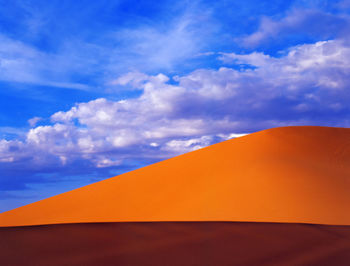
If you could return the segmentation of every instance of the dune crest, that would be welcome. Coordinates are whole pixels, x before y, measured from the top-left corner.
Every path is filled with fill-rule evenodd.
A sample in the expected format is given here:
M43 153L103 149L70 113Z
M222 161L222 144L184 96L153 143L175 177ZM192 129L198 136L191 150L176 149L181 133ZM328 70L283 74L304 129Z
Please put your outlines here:
M286 127L266 130L220 143L170 159L115 177L0 214L0 226L13 226L70 223L149 221L233 221L307 223L342 225L350 225L350 137L350 129L318 127Z

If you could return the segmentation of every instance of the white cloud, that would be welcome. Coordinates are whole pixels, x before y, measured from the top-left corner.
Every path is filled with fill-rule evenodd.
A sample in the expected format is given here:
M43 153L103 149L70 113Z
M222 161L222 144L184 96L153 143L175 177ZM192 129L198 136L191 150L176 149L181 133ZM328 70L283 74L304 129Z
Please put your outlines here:
M276 126L306 124L349 125L348 114L349 91L350 49L344 41L323 41L292 47L284 56L274 57L256 52L248 54L221 53L220 59L227 64L240 64L251 65L251 68L222 67L217 70L199 69L187 75L177 77L178 84L169 84L170 78L162 74L152 76L134 72L119 77L115 82L143 92L139 97L116 101L101 98L88 102L77 104L66 112L61 111L51 115L51 125L33 127L28 131L24 140L0 140L0 162L5 163L15 162L33 166L37 169L44 166L67 167L74 162L83 160L99 168L122 166L125 160L150 159L165 158L207 146L215 142L241 136L245 133ZM324 115L329 116L328 120L324 120Z
M169 150L176 153L183 153L188 152L202 148L207 146L213 143L213 136L203 136L199 138L193 138L184 140L180 139L176 139L166 142L164 147L162 148L165 150Z
M226 63L231 62L237 64L249 64L258 68L251 71L245 71L244 74L247 77L252 77L260 79L261 81L274 87L282 86L290 91L302 90L307 88L330 89L345 89L348 85L349 80L348 75L350 68L350 47L341 41L331 41L323 41L312 44L306 44L294 47L286 55L279 58L271 57L262 53L253 53L245 55L232 54L222 54L221 59ZM275 93L279 91L274 90Z
M108 84L115 85L120 85L124 86L130 84L131 82L132 87L136 88L137 87L141 87L144 81L147 81L149 78L149 76L143 73L141 73L136 71L134 72L129 72L126 74L121 76L115 80L112 81Z
M349 16L345 14L334 14L328 13L315 9L293 9L284 17L280 19L275 19L265 16L261 18L259 29L251 34L237 40L242 45L246 47L255 47L273 41L280 41L289 35L295 34L309 36L309 37L318 36L318 39L322 38L326 39L337 36L337 37L347 35L350 22Z
M249 133L241 133L239 134L235 133L232 133L228 134L219 134L218 136L224 140L228 140L230 139L242 137L248 134Z
M174 18L167 22L166 28L162 23L157 25L145 23L140 26L119 30L111 34L113 42L118 43L117 49L112 49L109 55L111 59L108 69L122 74L127 69L130 71L137 69L148 72L159 71L173 71L175 67L189 59L194 58L203 51L212 40L212 34L216 31L216 27L215 23L212 19L209 11L202 10L200 14L196 14L195 1L191 3L187 3L186 7L182 6L183 11ZM123 82L126 76L118 82ZM122 60L123 64L119 63Z
M56 87L84 90L88 89L89 87L83 84L72 82L66 77L68 73L74 72L74 69L77 68L77 62L73 62L68 54L52 54L43 52L27 44L0 34L0 80L7 81L32 84Z
M34 127L38 122L42 120L42 118L40 117L34 117L30 119L29 118L28 122L31 127Z
M121 86L128 82L126 76L113 82L109 82L114 76L133 71L133 76L139 71L150 73L161 72L172 72L186 63L187 67L194 64L189 62L198 54L204 51L213 40L212 35L216 29L216 23L209 12L195 8L197 0L185 5L178 3L173 3L167 9L172 15L157 23L153 19L145 20L141 17L137 17L130 23L113 23L96 31L96 28L75 32L76 27L86 28L86 23L82 24L79 20L71 32L66 30L63 24L68 23L65 18L62 25L58 25L54 19L53 10L42 6L39 13L36 6L21 3L19 8L25 15L21 20L21 24L25 30L17 39L12 35L0 34L0 80L34 85L58 87L85 90L102 90L109 89L114 92L113 86ZM97 11L95 6L107 8L97 3L82 7L79 14L74 13L78 19L90 19L91 14ZM139 80L133 78L134 83L141 82L145 75L139 72ZM49 34L48 28L53 28L56 34ZM123 20L131 22L127 15ZM44 44L37 40L46 40ZM54 4L58 9L63 8Z

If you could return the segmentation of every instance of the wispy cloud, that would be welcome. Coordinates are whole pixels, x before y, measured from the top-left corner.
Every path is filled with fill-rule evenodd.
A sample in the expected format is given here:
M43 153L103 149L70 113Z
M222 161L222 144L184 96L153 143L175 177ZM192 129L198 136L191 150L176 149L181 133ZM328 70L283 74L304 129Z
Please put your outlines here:
M41 120L43 119L39 117L34 117L30 119L29 118L28 122L31 127L33 127Z
M88 89L88 85L73 82L67 79L68 73L72 74L74 67L73 65L67 67L68 63L65 58L69 55L61 55L46 53L28 45L16 40L14 40L3 35L0 35L0 80L7 81L32 84L49 86L76 89ZM63 81L65 77L67 81Z
M96 34L88 35L83 29L74 36L67 36L66 32L57 29L56 43L50 39L46 39L47 45L37 45L34 39L48 35L47 29L52 23L52 10L46 8L42 12L37 8L23 4L19 5L26 13L26 21L24 27L32 33L29 40L21 38L16 39L0 32L0 80L38 85L87 90L103 90L108 88L110 79L115 76L132 71L138 71L152 73L161 71L171 73L180 67L183 68L192 64L191 60L196 58L196 55L206 50L210 43L217 26L210 16L210 11L198 13L194 7L198 3L194 2L185 7L178 7L175 15L156 23L150 19L136 17L134 23L129 23L123 27L117 25L106 28ZM83 18L92 12L90 7L81 11ZM56 7L57 3L50 5Z
M108 42L117 43L116 49L111 50L109 64L108 66L110 73L125 73L125 70L134 71L152 72L159 71L172 72L178 69L179 65L184 63L188 64L200 53L204 51L209 45L217 26L211 19L210 14L204 12L198 16L194 14L195 9L187 8L170 21L164 24L160 23L156 24L151 23L119 30L112 33L107 36Z
M292 9L286 16L279 19L274 19L267 16L262 17L258 30L249 35L237 39L244 47L255 48L261 45L272 42L280 42L284 39L290 36L304 36L312 38L323 39L335 38L340 36L344 37L348 34L348 30L350 25L350 17L346 14L341 14L343 15L329 13L316 9Z

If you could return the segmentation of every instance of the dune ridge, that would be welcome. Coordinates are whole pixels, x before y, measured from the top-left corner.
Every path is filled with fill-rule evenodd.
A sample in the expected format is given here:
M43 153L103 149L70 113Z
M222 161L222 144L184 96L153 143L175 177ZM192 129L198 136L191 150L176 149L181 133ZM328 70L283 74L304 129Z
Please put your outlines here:
M0 226L20 226L45 224L146 221L234 221L257 222L306 223L339 225L350 225L350 192L350 129L344 128L310 127L285 127L266 130L223 142L102 181L0 214Z

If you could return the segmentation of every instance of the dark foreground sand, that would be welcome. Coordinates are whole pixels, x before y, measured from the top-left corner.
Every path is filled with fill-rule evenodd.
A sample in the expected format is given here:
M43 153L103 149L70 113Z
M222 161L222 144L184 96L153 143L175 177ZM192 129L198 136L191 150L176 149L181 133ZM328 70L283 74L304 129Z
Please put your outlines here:
M103 223L47 225L15 227L0 228L0 264L5 266L12 265L59 265L161 265L266 265L350 265L350 226L337 226L279 223L217 222L138 222L124 223Z

